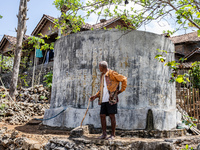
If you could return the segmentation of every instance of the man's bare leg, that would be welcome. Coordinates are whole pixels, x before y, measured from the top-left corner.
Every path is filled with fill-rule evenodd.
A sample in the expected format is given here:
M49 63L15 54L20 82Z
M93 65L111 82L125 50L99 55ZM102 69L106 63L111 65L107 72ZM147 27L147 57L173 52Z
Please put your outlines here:
M98 138L102 139L105 139L107 137L106 128L106 114L100 114L101 121L102 131L102 135Z
M108 139L114 139L115 135L116 123L116 121L115 114L110 114L109 116L111 120L111 126L112 130L111 135Z

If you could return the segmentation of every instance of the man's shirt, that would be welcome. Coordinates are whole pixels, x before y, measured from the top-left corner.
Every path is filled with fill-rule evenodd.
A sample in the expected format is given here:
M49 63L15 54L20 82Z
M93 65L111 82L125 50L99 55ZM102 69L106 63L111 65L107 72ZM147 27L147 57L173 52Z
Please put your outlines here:
M105 75L103 75L104 80L103 93L102 103L110 101L109 100L109 94L106 82Z
M108 91L108 93L115 92L117 89L118 91L120 81L122 83L121 86L120 93L124 91L126 89L127 85L127 79L126 77L122 75L117 73L117 72L110 69L105 73L105 79L104 81L106 82L106 83ZM102 90L99 90L96 94L95 96L100 98L101 100L101 96L102 94L103 97L103 93L101 94L100 95L100 91ZM100 76L101 81L102 81L103 76L104 74L101 74L101 78ZM103 83L101 82L100 85L101 88L101 84L105 84L104 83L103 81Z

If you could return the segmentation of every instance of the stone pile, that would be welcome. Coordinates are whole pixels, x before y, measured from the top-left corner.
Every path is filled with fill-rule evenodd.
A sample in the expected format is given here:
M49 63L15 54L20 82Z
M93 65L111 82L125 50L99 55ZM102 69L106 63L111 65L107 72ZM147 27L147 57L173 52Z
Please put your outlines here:
M128 140L124 141L118 140L111 141L109 140L89 139L85 138L65 139L54 138L50 140L49 141L44 147L45 150L66 150L64 149L76 150L113 150L111 149L116 150L175 150L173 144L168 142L160 141L154 141L150 142L142 141L132 141Z
M20 136L19 132L15 130L10 130L6 128L8 127L3 127L1 128L0 129L0 150L41 150L43 149L43 145L37 141L36 141L32 139L30 139L25 136Z
M184 149L186 145L189 145L189 150L192 146L194 150L196 148L199 150L200 148L199 142L200 138L200 136L193 136L187 137L187 136L182 138L166 139L160 139L162 140L154 139L118 139L111 141L113 140L103 140L87 138L86 137L76 138L66 139L68 138L55 138L50 139L48 143L43 147L46 150L64 150L68 149L72 150L92 150L90 149L97 150L109 150L113 149L120 150L176 150L180 150Z
M200 136L186 136L181 138L165 139L145 139L139 138L141 139L133 138L128 139L126 138L120 138L118 137L114 140L102 140L95 138L92 137L94 136L86 137L75 138L61 137L55 137L43 135L23 135L18 131L14 129L10 129L10 131L7 127L3 127L1 128L0 129L0 150L109 150L113 149L120 150L176 150L174 149L179 150L184 149L186 144L190 145L189 146L189 150L192 146L195 150L198 147Z
M18 91L18 94L16 96L16 101L19 102L37 103L49 103L50 99L50 93L48 88L44 87L42 86L44 85L36 85L32 88L33 87L25 88L21 87ZM2 86L0 86L0 97L2 98L9 99L8 94L9 89L7 89Z
M25 102L34 103L49 103L50 97L50 93L46 87L43 87L43 85L36 85L36 86L28 88L23 88L23 87L18 90L17 101Z
M26 123L30 120L33 119L33 116L42 116L44 113L45 109L47 109L49 108L49 104L45 104L35 103L37 104L22 102L16 102L18 103L7 101L9 100L1 100L0 107L0 121L2 121L8 123L12 125L20 125Z

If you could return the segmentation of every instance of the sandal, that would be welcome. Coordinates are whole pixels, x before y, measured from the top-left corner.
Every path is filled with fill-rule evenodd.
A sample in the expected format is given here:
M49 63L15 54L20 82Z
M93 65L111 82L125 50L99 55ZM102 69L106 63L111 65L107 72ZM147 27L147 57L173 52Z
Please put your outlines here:
M102 133L102 135L97 138L100 139L106 139L107 137L107 135L103 135Z
M107 139L106 137L106 140L114 140L115 138L115 137L111 135L111 137L110 135Z

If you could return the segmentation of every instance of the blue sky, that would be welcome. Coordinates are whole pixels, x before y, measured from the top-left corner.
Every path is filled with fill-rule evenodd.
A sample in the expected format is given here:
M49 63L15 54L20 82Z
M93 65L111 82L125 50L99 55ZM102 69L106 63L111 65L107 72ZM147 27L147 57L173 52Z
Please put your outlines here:
M29 20L27 20L27 30L26 34L30 36L32 32L43 15L44 14L46 14L52 16L56 18L60 16L60 12L57 10L53 4L53 0L30 0L30 2L28 2L28 13L27 13ZM0 3L0 13L3 17L0 21L0 39L2 38L4 34L10 35L12 36L16 36L15 28L17 28L17 20L18 22L16 15L18 14L19 4L20 0L7 0ZM159 23L155 21L145 27L140 28L140 30L143 30L159 34L162 34L163 29L164 30L173 30L173 26L165 22L161 22ZM96 23L97 19L97 16L93 15L85 22L92 24ZM177 33L174 35L180 34L184 34L185 32L186 31L181 31ZM192 31L193 30L188 30L187 33Z
M29 35L30 35L43 15L44 14L46 14L54 17L58 17L60 14L60 12L56 9L54 5L52 4L54 0L30 0L30 2L28 2L28 11L27 15L29 19L28 21L27 19L27 30L26 34ZM4 34L10 35L12 36L16 36L15 28L17 28L17 24L18 20L16 16L18 14L19 4L20 0L7 0L0 3L0 13L3 17L4 18L0 19L0 40Z

